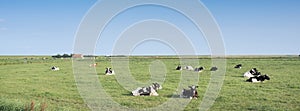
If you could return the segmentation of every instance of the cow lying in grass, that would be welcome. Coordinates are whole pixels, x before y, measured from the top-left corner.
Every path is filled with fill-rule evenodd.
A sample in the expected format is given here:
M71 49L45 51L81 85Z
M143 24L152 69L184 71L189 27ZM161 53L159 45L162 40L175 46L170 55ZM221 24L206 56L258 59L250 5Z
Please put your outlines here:
M93 63L95 64L91 64L88 66L92 67L96 67L97 65L97 63Z
M262 82L266 80L270 80L270 77L267 75L257 75L259 76L251 77L245 81L249 82Z
M249 71L244 73L244 77L248 78L253 77L255 77L262 74L259 72L258 71L256 68L254 68Z
M179 64L176 68L176 70L182 70L182 68Z
M191 66L185 66L184 69L187 70L193 70L195 69Z
M176 67L176 70L186 70L198 72L202 72L204 69L204 67L200 66L202 67L196 68L198 67L194 68L191 66L183 66L183 67L179 65Z
M56 71L60 70L59 67L53 66L51 68L52 71Z
M197 90L198 86L193 86L195 85L191 86L187 86L191 89L184 89L182 90L182 94L179 96L182 98L188 98L193 99L193 98L197 99L198 98L198 94Z
M106 68L105 74L107 75L111 75L115 74L114 70L113 70L110 68Z
M237 68L241 69L242 68L242 64L238 64L233 68Z
M176 70L190 70L190 71L195 69L191 66L182 66L178 65L176 68Z
M217 71L218 69L218 68L214 66L215 67L211 67L210 71Z
M159 94L157 92L158 89L162 89L162 86L161 85L157 83L153 83L151 86L145 87L139 87L135 90L131 92L133 96L147 95L148 96L158 96Z
M202 72L204 69L204 67L198 67L200 68L195 68L195 70L193 71L198 72Z

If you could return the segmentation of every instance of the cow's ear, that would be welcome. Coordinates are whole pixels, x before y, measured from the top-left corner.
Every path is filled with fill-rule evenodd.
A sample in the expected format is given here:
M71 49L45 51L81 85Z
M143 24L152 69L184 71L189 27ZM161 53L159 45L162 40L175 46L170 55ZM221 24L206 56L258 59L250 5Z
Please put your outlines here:
M200 86L195 86L197 88Z
M192 88L192 86L187 86L190 88Z

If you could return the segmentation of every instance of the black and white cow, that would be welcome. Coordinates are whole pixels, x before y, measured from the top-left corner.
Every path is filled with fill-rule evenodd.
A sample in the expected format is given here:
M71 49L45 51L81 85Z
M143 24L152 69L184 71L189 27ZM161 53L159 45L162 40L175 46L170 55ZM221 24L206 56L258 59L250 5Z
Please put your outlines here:
M113 70L110 68L106 68L105 73L107 75L111 75L115 74L114 70Z
M52 71L56 71L60 70L59 67L53 66L51 68Z
M266 80L270 80L270 78L267 74L265 75L260 75L253 77L251 77L245 81L249 82L262 82Z
M210 71L217 71L218 69L218 68L214 66L215 67L211 67Z
M238 64L233 68L237 68L241 69L242 68L242 64Z
M191 89L183 89L181 94L180 97L183 98L188 98L193 99L193 98L197 99L199 97L198 94L197 90L198 86L193 86L195 85L191 86L187 86Z
M162 89L162 86L161 85L157 83L153 83L151 86L145 87L139 87L135 90L131 92L133 96L147 95L150 96L158 96L159 94L157 92L158 89Z
M182 68L179 64L176 68L176 70L182 70Z
M185 66L184 69L187 70L191 70L191 71L195 69L191 66Z
M194 71L197 72L202 72L204 69L204 67L200 66L202 67L197 68L196 67Z
M261 74L256 68L252 68L251 70L244 73L244 77L248 78L253 77L255 77L261 75Z

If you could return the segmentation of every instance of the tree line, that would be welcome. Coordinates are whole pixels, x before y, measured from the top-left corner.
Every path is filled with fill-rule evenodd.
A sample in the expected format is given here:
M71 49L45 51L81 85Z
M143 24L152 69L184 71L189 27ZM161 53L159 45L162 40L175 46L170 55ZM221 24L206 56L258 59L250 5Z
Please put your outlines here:
M74 55L72 54L64 54L60 55L62 54L59 54L51 56L54 58L70 58Z

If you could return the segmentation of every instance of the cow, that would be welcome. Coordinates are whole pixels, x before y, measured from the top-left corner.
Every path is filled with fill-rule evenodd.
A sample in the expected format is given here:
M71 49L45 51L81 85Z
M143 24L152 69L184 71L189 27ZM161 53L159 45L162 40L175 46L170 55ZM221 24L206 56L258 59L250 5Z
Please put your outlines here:
M114 75L115 73L113 69L112 71L112 69L107 67L105 71L105 74L108 75Z
M53 66L51 68L52 71L56 71L60 70L59 67Z
M238 64L233 68L237 68L241 69L242 68L242 64Z
M202 72L204 69L204 67L200 66L202 67L197 68L196 67L194 71L197 72Z
M191 86L187 86L191 89L183 89L181 94L180 97L183 98L188 98L193 99L193 98L197 99L199 97L198 94L197 90L198 86L193 86L195 85Z
M150 96L156 96L160 95L156 92L160 89L162 89L162 86L160 84L156 83L152 83L152 85L147 87L139 87L135 90L131 92L133 96L139 96L143 95Z
M253 83L258 82L262 82L266 80L270 80L270 77L266 74L264 75L260 75L253 77L251 77L245 81L248 82L255 82Z
M176 68L176 70L182 70L182 68L179 64Z
M214 66L215 67L211 67L210 71L217 71L218 69L218 68Z
M259 72L258 71L256 68L252 68L251 70L244 73L244 77L248 78L253 77L260 75L262 74Z
M97 65L97 63L93 63L95 64L90 64L90 67L96 67Z
M195 69L191 66L185 66L184 69L187 70L193 70Z

